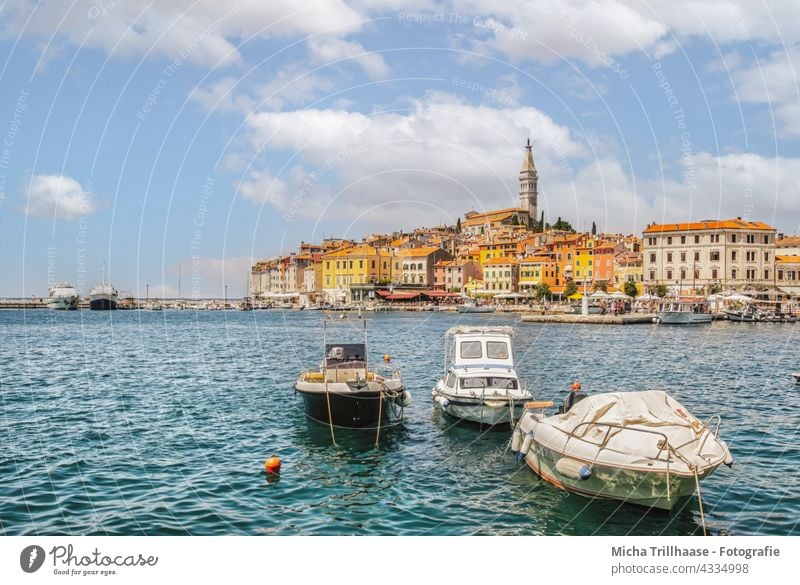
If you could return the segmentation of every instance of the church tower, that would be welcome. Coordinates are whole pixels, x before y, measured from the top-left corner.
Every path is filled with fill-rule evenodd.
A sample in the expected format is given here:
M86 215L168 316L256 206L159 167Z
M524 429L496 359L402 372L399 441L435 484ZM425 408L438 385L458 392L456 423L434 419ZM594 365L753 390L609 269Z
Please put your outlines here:
M532 146L529 138L524 150L526 150L521 170L519 176L520 187L519 196L519 208L523 210L527 211L528 218L526 224L530 226L534 225L537 220L538 186L538 174L535 167L532 152Z

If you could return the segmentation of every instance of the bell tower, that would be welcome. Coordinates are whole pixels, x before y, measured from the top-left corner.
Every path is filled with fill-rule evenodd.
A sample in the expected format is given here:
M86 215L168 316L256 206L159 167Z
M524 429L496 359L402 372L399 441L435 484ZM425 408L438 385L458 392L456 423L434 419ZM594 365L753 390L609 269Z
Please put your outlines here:
M519 175L520 188L519 195L519 208L527 212L528 218L526 224L529 226L533 225L537 220L538 184L538 174L536 170L532 154L532 146L529 138L528 139L522 166Z

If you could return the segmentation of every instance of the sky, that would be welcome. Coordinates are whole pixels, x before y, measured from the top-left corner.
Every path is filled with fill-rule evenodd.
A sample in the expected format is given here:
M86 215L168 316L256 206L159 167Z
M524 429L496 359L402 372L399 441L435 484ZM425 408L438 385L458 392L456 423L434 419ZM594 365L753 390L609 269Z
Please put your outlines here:
M218 297L243 295L251 262L293 251L299 243L450 223L468 211L516 206L524 143L530 138L539 175L540 205L548 222L562 216L576 228L638 234L650 223L739 217L767 222L786 235L800 232L800 87L795 62L800 63L800 21L795 0L546 0L493 2L488 0L287 0L218 2L213 0L0 0L0 297L44 296L53 282L68 281L85 294L105 276L118 290L146 296Z

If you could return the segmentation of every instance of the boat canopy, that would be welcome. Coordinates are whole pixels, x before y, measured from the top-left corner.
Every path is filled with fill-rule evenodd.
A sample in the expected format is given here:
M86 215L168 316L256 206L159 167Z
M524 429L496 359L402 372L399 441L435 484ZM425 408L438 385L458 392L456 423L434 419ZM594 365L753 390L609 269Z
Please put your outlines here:
M457 326L448 330L446 337L446 348L445 355L450 357L451 363L454 367L461 368L473 367L487 369L493 367L514 368L511 344L511 338L514 332L513 328L507 326L481 327ZM453 341L448 343L448 339Z

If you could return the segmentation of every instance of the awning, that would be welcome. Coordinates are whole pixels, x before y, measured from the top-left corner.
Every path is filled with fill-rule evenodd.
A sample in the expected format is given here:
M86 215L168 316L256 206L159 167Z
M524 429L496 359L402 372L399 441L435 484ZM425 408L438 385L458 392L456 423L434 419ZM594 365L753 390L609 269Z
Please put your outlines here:
M392 294L390 291L382 289L376 289L375 291L378 295L383 297L387 297Z
M419 297L421 293L392 293L394 294L389 294L384 297L387 300L410 300L415 299Z

